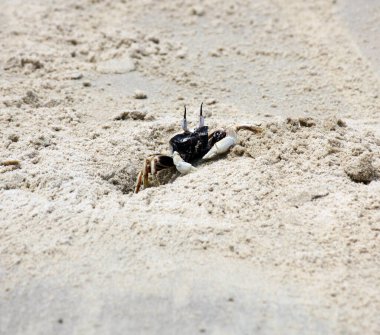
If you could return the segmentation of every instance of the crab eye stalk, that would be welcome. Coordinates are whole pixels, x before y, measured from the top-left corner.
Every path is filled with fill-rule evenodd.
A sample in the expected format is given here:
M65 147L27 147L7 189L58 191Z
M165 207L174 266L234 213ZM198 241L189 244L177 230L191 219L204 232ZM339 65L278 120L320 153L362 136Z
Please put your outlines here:
M184 117L181 124L182 128L184 131L185 132L190 132L188 128L186 116L186 104L184 107Z
M204 116L203 118L203 113L202 109L203 105L203 103L202 101L200 108L200 115L199 124L199 128L204 126L205 120Z

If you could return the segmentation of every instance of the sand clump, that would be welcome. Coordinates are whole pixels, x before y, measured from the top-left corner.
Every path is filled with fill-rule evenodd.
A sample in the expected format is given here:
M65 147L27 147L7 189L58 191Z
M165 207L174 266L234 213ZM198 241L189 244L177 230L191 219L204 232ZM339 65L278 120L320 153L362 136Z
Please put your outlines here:
M352 157L346 162L345 171L352 181L367 184L379 177L379 172L375 168L372 163L373 159L373 155L368 153L364 153L358 157Z
M135 70L135 65L133 61L130 57L122 57L124 58L117 59L113 59L106 61L98 63L97 67L97 71L104 74L120 74L130 72Z
M153 120L154 118L153 116L144 111L126 111L117 115L112 119L117 120L129 120L127 119L136 120Z

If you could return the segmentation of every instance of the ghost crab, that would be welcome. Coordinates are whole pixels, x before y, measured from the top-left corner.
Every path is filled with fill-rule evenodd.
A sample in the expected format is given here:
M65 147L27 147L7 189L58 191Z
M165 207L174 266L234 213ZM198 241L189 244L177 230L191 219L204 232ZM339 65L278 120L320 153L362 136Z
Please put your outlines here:
M251 126L241 125L213 131L210 135L208 132L208 126L205 126L205 119L202 112L203 102L200 107L199 126L192 131L189 130L186 117L186 105L184 108L184 116L181 125L184 132L176 135L169 140L171 155L156 154L148 157L144 160L143 167L139 173L136 182L135 193L139 192L142 184L146 189L149 185L149 174L154 176L161 170L174 167L182 174L186 174L197 169L190 163L199 160L206 160L211 159L226 152L237 143L237 131L243 129L251 131L255 133L259 133L263 130L256 126Z

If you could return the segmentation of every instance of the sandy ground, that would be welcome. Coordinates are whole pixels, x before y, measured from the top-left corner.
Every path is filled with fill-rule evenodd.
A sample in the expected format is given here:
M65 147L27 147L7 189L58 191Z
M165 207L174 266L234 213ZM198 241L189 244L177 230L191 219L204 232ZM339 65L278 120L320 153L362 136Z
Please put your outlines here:
M28 1L0 0L0 334L371 334L380 333L380 90L379 1L364 0L359 8L354 0L170 1L34 0ZM207 124L212 128L241 124L260 125L264 131L260 135L241 130L238 145L222 158L198 165L196 171L183 177L172 171L159 177L161 185L132 194L134 181L145 157L155 152L168 153L168 138L179 132L183 106L188 105L190 125L195 126L200 102L204 102Z

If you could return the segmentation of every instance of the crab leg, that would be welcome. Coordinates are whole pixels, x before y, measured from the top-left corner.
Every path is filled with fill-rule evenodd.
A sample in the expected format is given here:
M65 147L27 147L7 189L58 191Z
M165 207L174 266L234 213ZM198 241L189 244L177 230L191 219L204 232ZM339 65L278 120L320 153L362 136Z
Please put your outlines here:
M157 167L156 167L158 159L156 158L158 157L155 157L151 160L150 165L150 170L152 175L156 175L157 173Z
M184 161L178 153L177 151L173 152L173 161L176 168L181 174L186 174L192 171L196 170L196 168L191 165L191 164Z
M226 137L225 137L221 140L220 141L215 143L205 156L202 157L204 160L213 158L228 151L231 147L235 145L237 141L237 135L234 129L230 128L226 130Z
M162 154L156 154L145 159L142 170L139 173L136 181L135 192L136 194L140 191L142 184L145 188L149 187L149 175L156 176L158 172L164 169L170 168L174 165L172 156L160 155Z
M149 180L150 164L150 160L148 157L146 160L145 158L143 169L143 182L144 188L147 188L149 185Z
M140 171L137 178L135 190L135 193L138 193L140 190L142 182L142 175L143 175L142 171Z
M135 192L136 193L138 193L140 190L142 184L146 189L149 185L149 176L150 170L153 166L153 159L152 162L150 158L146 158L144 161L143 167L141 171L139 173L136 181Z

